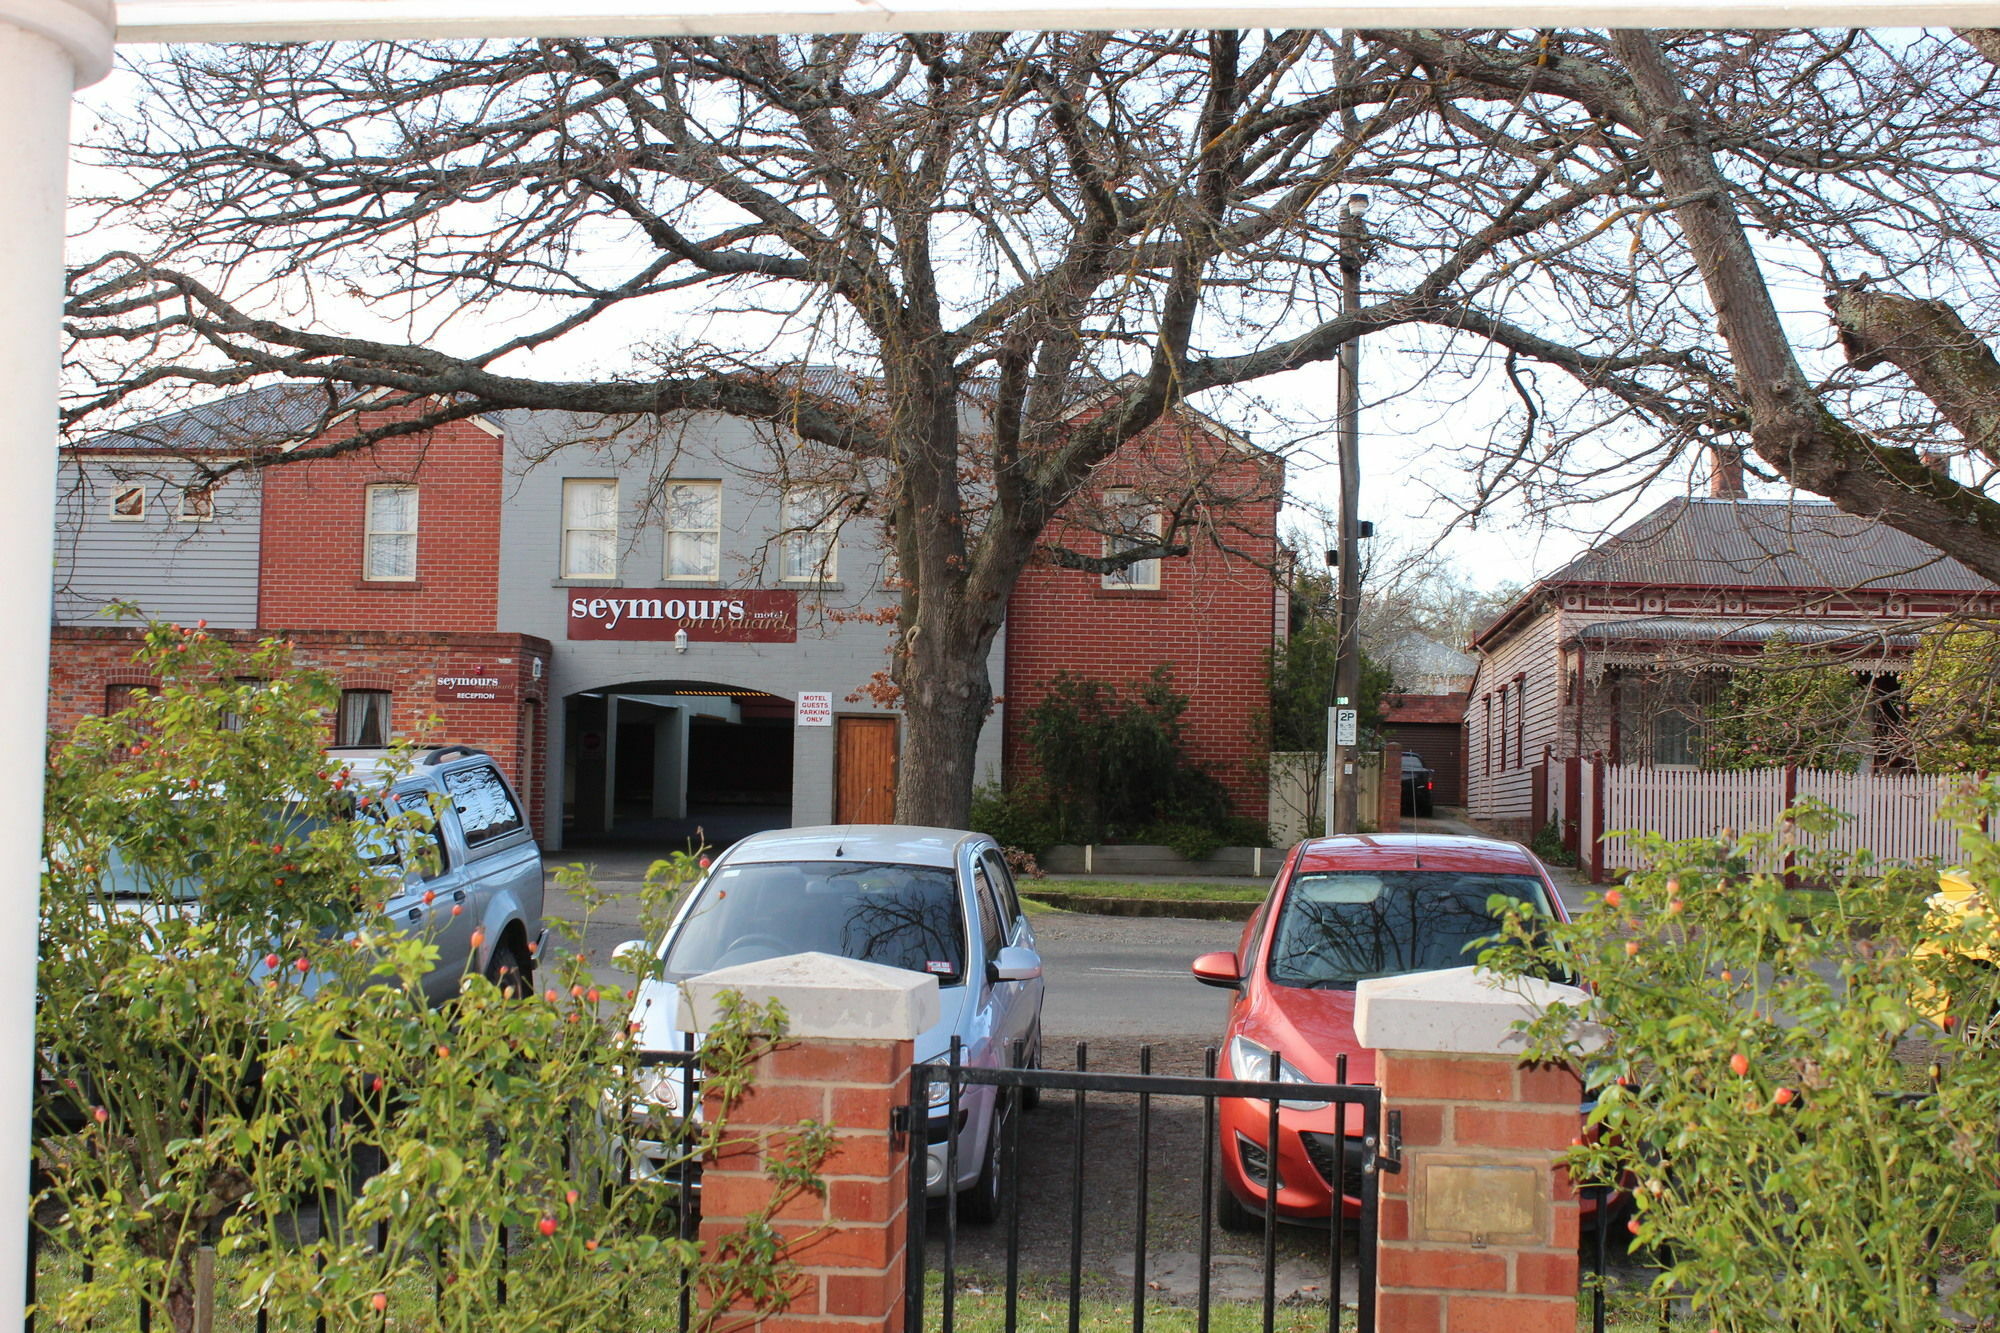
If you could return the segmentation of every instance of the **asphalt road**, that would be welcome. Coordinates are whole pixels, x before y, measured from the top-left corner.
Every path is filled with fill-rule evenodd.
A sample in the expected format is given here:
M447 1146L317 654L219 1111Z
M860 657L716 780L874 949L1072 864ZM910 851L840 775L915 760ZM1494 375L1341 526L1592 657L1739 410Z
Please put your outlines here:
M1047 978L1043 1019L1045 1040L1062 1043L1100 1038L1145 1039L1201 1038L1219 1040L1227 1009L1227 994L1195 982L1188 964L1200 953L1236 947L1241 923L1158 918L1132 918L1050 913L1034 916L1033 923ZM631 977L609 963L617 946L641 934L634 881L605 879L598 882L610 897L592 913L551 883L544 909L552 930L552 951L558 956L580 952L596 978L628 985ZM581 929L581 940L562 939L558 921Z
M1174 919L1052 914L1037 916L1033 922L1047 980L1043 1014L1045 1041L1068 1041L1106 1037L1137 1038L1199 1037L1218 1042L1226 1016L1228 994L1195 982L1188 968L1195 955L1236 947L1242 923Z

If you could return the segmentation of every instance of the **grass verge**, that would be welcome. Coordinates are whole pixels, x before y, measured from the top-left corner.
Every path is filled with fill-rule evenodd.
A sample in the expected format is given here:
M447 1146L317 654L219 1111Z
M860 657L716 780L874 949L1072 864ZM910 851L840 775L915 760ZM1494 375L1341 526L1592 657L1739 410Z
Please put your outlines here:
M1120 898L1162 901L1238 902L1260 903L1268 892L1267 886L1169 881L1120 881L1091 878L1063 878L1052 876L1041 879L1017 881L1019 889L1025 896L1058 895L1091 898Z

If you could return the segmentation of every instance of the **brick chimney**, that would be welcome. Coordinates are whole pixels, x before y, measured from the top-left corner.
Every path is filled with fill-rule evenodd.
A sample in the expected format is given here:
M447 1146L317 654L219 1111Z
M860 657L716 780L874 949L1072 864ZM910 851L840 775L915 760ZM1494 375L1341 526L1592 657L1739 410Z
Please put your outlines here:
M1947 450L1920 450L1918 456L1923 465L1930 470L1939 474L1949 476L1952 456Z
M1713 445L1709 449L1711 463L1710 494L1715 499L1740 500L1746 498L1742 452L1741 448Z

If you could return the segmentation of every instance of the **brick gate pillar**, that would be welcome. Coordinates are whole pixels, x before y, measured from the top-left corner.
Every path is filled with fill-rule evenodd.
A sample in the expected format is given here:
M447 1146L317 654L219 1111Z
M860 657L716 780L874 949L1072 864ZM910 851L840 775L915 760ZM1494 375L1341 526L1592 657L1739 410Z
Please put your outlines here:
M1403 1333L1574 1333L1578 1287L1578 1201L1558 1160L1579 1134L1580 1082L1574 1069L1520 1063L1521 1040L1512 1025L1554 1000L1581 1001L1583 992L1539 981L1507 979L1468 967L1360 982L1354 1025L1362 1043L1375 1049L1385 1116L1401 1113L1402 1170L1382 1176L1377 1281L1379 1327Z
M772 1203L775 1189L765 1165L805 1119L832 1126L835 1148L820 1170L826 1192L795 1197L772 1219L798 1271L785 1309L725 1325L733 1330L754 1327L778 1333L877 1333L901 1328L903 1305L909 1152L891 1145L891 1113L908 1102L914 1038L938 1020L939 1004L935 977L812 952L720 970L683 983L681 1028L702 1032L716 1020L719 993L730 990L757 1004L779 1000L790 1021L785 1041L756 1062L753 1089L727 1119L730 1145L703 1166L700 1244L710 1254L741 1232L744 1219Z

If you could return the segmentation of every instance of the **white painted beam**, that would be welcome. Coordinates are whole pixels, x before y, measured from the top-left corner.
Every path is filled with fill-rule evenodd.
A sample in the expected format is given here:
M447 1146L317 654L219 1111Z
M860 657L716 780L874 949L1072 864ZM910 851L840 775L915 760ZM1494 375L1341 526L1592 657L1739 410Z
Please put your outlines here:
M1992 0L1842 0L1819 4L1761 0L1725 5L1687 0L1471 0L1329 4L1255 0L1097 0L1087 6L1063 6L1032 0L705 0L700 3L667 3L661 0L477 0L122 0L118 40L129 43L241 40L267 41L378 37L533 37L727 33L995 30L1165 27L1605 27L2000 26L2000 4Z

